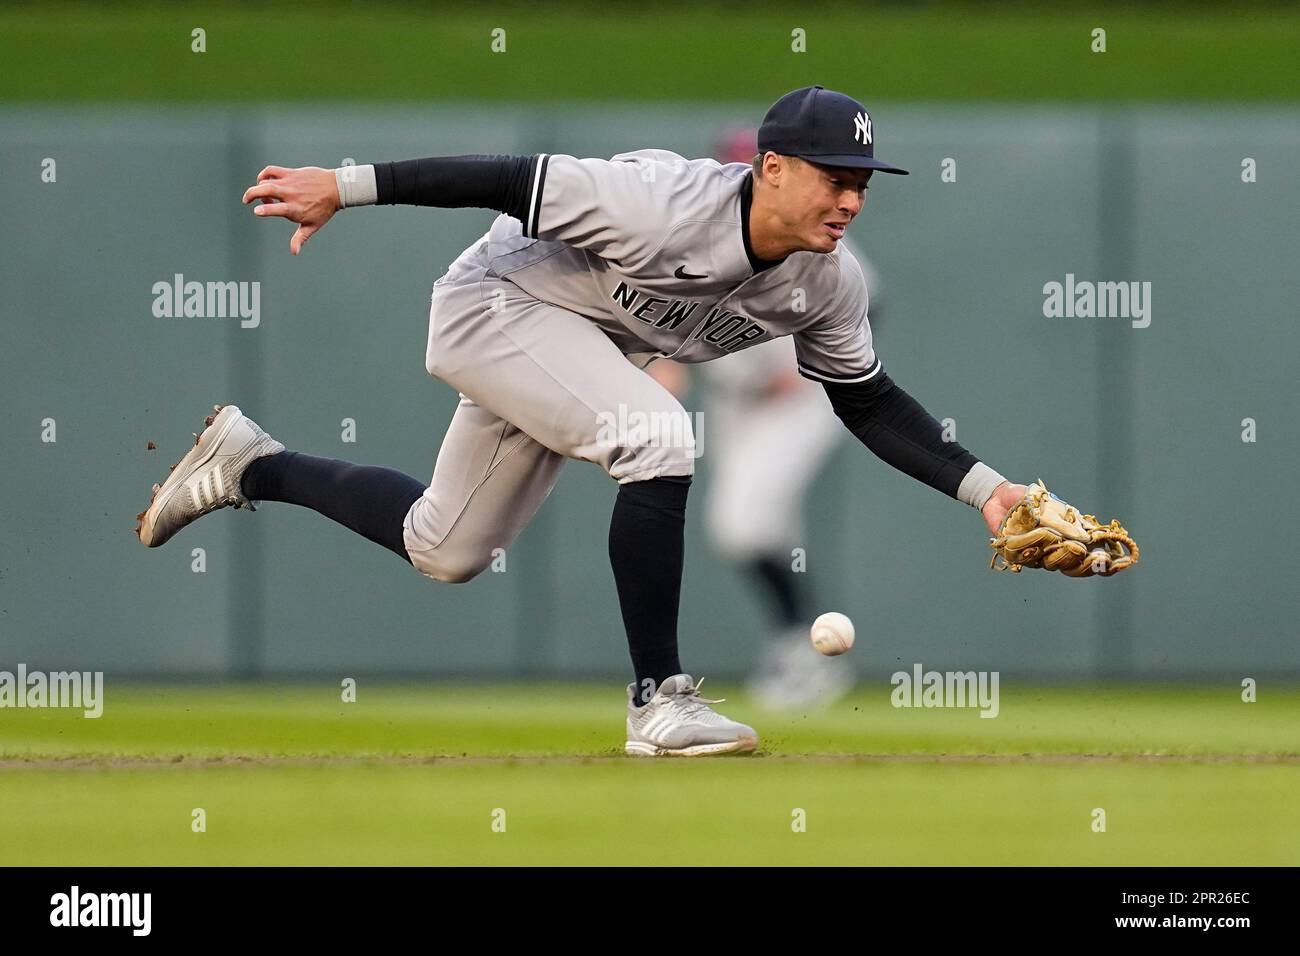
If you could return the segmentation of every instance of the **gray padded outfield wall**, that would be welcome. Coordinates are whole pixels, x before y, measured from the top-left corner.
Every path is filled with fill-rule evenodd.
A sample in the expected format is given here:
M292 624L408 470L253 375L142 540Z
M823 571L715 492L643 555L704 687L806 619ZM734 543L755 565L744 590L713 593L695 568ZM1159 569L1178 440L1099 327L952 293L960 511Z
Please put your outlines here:
M757 103L501 108L496 106L23 109L0 110L2 463L0 470L0 664L152 676L257 677L350 673L497 678L626 674L627 657L605 543L615 486L596 466L570 461L557 490L496 571L461 586L430 583L390 554L297 507L274 505L207 518L158 551L143 550L133 536L134 517L213 402L235 402L293 449L395 467L427 480L457 396L423 371L429 286L493 216L482 210L364 209L341 213L296 259L288 254L289 225L256 220L238 198L264 164L324 166L438 154L548 151L600 156L651 145L706 156L719 129L763 114ZM880 271L885 289L875 337L886 368L978 455L1019 481L1042 476L1062 497L1124 520L1143 548L1138 569L1110 580L989 572L986 531L978 514L885 467L850 437L813 489L806 559L819 608L845 610L858 625L855 667L885 675L902 663L1060 679L1233 677L1297 673L1294 518L1278 500L1295 487L1300 223L1294 172L1300 165L1300 111L1249 107L949 107L873 103L878 147L914 175L875 183L854 234ZM683 661L695 674L738 675L756 656L763 620L744 580L708 548L699 507L709 480L707 417L688 537L682 620ZM154 285L174 279L260 284L255 319L156 317ZM1147 318L1046 317L1044 285L1072 280L1151 283Z

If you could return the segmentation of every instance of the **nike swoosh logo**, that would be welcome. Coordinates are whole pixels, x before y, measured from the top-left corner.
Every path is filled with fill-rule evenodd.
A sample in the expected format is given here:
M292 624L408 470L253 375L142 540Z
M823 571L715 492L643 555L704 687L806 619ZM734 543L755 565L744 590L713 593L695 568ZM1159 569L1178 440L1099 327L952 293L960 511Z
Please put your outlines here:
M692 274L684 271L685 266L679 266L674 273L675 277L679 279L698 279L707 278L707 274Z

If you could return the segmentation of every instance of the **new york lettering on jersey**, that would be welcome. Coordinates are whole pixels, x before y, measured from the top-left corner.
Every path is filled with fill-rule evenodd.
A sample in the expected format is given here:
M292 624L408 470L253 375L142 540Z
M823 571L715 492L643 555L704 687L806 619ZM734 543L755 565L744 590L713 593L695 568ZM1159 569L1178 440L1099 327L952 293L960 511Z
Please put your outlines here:
M675 332L698 311L703 311L700 302L686 299L669 299L643 294L634 289L625 281L620 281L613 292L614 305L635 319L657 329ZM724 352L732 352L768 337L767 329L745 316L716 304L708 309L703 319L694 325L689 339L698 339L716 346Z

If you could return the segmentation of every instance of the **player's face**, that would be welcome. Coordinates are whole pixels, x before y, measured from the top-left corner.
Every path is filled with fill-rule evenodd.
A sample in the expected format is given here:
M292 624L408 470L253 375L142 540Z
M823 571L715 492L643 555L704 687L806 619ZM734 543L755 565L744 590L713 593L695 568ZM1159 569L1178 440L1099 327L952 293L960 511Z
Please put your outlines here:
M792 205L790 222L796 234L793 238L801 242L806 250L827 253L833 251L849 225L864 207L872 170L825 166L804 162L794 164L790 171L795 174L787 197Z

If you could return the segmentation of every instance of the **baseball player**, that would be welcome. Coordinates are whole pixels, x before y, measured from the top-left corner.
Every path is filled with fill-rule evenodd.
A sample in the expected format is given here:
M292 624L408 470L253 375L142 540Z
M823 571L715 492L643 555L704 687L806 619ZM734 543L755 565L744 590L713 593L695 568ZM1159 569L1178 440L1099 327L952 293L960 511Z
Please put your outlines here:
M456 156L328 169L266 167L242 197L260 217L283 217L298 225L289 243L293 255L341 209L378 204L490 208L502 213L433 286L425 367L461 394L429 484L392 470L289 452L232 405L222 406L140 515L139 540L156 547L197 518L223 507L273 500L306 506L387 548L432 580L461 583L474 577L524 529L554 486L566 457L598 463L619 485L609 529L609 553L635 675L628 694L626 751L635 755L689 755L753 751L757 732L714 711L679 661L677 634L685 507L694 466L694 437L681 404L643 369L657 357L693 364L719 359L774 338L792 336L800 374L821 383L843 424L885 462L977 509L993 532L1024 493L959 445L943 441L941 425L889 378L872 347L866 286L858 262L838 244L860 210L873 173L906 173L875 157L873 118L856 99L817 86L786 94L770 108L758 132L759 153L750 165L688 159L664 150L642 149L603 160L560 155Z

